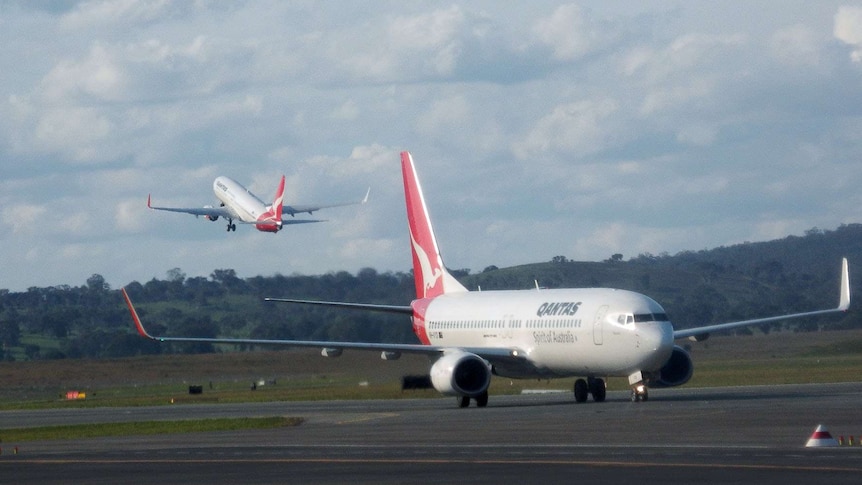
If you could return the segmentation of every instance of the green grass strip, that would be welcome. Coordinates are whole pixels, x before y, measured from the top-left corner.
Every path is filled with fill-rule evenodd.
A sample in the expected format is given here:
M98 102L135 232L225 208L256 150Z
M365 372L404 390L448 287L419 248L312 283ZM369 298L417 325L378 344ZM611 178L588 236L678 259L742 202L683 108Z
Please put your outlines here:
M303 418L289 417L261 417L259 418L224 418L189 420L132 422L51 426L42 427L0 429L0 442L4 443L28 441L59 440L119 436L168 434L253 429L268 429L300 425L303 421Z

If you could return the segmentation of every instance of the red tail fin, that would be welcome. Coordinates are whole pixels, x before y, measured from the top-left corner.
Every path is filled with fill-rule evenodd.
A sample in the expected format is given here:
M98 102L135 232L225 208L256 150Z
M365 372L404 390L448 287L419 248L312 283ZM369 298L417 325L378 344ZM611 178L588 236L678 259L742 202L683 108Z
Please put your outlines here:
M260 231L277 233L282 227L283 200L285 185L285 176L282 175L274 200L269 209L258 217L258 223L254 226Z
M417 298L431 298L446 293L467 291L465 287L449 274L444 265L435 238L419 181L410 152L401 152L401 161L408 221L410 231L416 292Z
M282 175L271 209L274 215L275 220L279 222L282 220L283 202L284 198L285 182L285 177L286 176Z

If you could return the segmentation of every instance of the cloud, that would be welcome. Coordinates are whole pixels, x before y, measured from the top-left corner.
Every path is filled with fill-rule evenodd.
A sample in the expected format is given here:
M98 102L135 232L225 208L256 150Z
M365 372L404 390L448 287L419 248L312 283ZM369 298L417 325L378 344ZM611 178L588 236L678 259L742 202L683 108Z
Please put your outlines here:
M25 204L18 204L12 206L4 207L2 214L4 226L11 227L13 233L20 233L35 232L40 226L39 221L47 221L47 215L50 213L45 205Z
M783 63L793 66L800 66L815 67L820 64L820 45L814 31L805 25L798 24L781 29L774 33L769 41L769 48L774 57Z
M611 132L603 125L619 108L617 102L611 98L602 100L585 100L556 106L550 113L541 118L523 139L514 143L512 148L515 155L521 159L536 157L548 152L555 152L568 155L581 156L599 151L605 148Z
M578 5L569 4L557 7L551 15L538 20L533 27L533 35L542 43L551 48L553 59L559 61L572 61L580 59L599 48L603 47L608 41L606 28L595 21Z
M835 38L849 45L854 46L851 56L852 62L862 62L862 7L841 6L838 10L834 18L834 26L833 33Z
M152 22L167 15L175 2L168 0L94 0L78 3L73 10L63 16L61 20L61 26L68 29L84 29L96 26L113 25L125 23Z
M117 61L109 50L98 43L92 46L87 57L79 62L68 60L63 60L48 73L42 81L40 93L46 103L63 103L80 96L86 97L98 102L118 101L122 99L127 88L124 71L117 65Z
M103 273L114 284L163 276L167 268L180 267L189 275L208 275L214 268L233 266L242 275L339 270L371 266L383 271L409 269L398 152L413 151L449 265L478 268L530 262L562 254L575 259L605 259L610 247L627 255L709 247L780 232L833 226L862 216L851 187L862 186L859 69L862 46L859 7L774 1L746 4L742 13L707 4L577 3L548 0L527 3L481 1L434 4L392 2L317 3L264 1L230 3L120 0L52 4L20 2L3 12L0 59L0 219L10 229L3 234L4 287L81 282L94 272ZM216 175L231 175L266 201L281 174L286 174L290 203L320 203L358 200L372 186L370 203L314 214L330 222L291 227L274 238L249 230L226 235L223 226L176 214L153 213L144 206L147 192L162 205L197 206L215 203L211 185ZM45 260L51 272L33 272L29 257ZM787 221L770 232L757 228L768 220ZM39 229L21 221L52 219ZM80 255L75 262L61 260L64 253ZM65 220L51 216L61 206ZM258 255L237 261L235 253Z

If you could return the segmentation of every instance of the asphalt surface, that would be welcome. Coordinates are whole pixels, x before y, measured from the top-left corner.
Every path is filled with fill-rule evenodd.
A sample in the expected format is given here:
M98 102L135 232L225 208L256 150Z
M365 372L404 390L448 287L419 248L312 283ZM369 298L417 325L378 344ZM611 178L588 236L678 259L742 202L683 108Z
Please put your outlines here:
M17 443L0 442L0 483L209 483L548 483L589 481L595 483L856 483L862 474L862 383L652 390L648 403L630 403L626 393L608 393L608 402L575 404L570 394L492 396L487 408L457 409L452 398L414 400L295 402L0 412L0 429L61 424L252 416L293 416L305 419L300 426L280 429ZM854 437L855 446L813 449L803 446L818 424L826 425L833 436Z

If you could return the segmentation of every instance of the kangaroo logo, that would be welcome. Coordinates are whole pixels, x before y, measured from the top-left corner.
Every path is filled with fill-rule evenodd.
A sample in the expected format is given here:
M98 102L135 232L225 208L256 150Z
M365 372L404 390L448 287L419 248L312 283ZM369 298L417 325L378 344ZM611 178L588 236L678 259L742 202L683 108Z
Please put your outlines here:
M427 254L421 246L415 239L411 232L411 241L414 253L419 263L421 269L423 286L423 293L422 298L426 297L429 290L437 286L437 282L441 279L443 272L441 268L439 267L434 268Z

